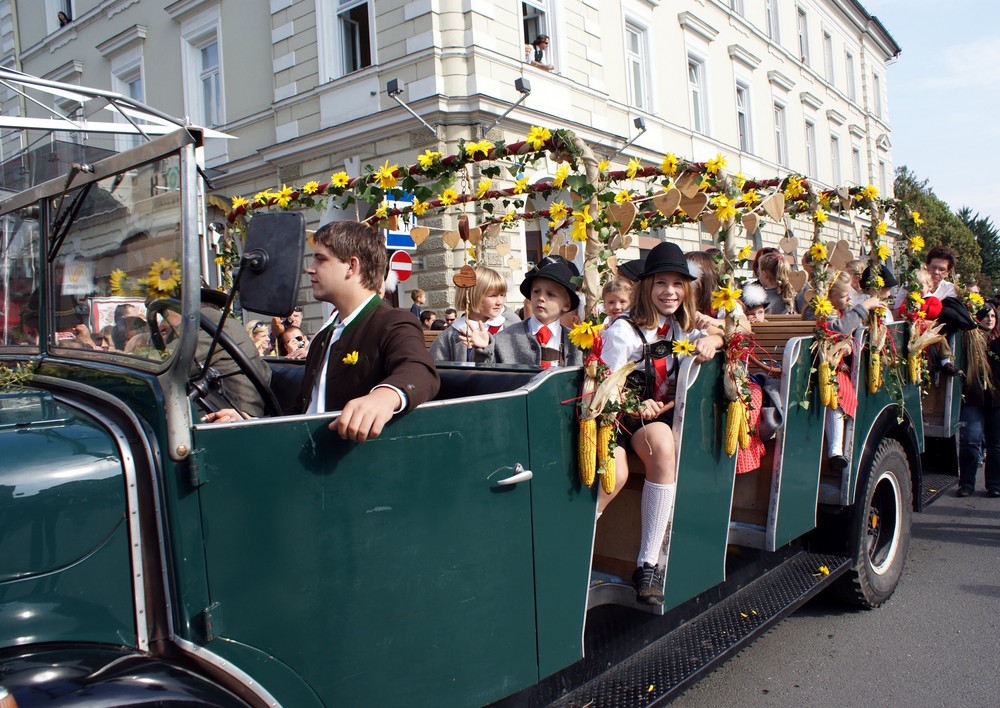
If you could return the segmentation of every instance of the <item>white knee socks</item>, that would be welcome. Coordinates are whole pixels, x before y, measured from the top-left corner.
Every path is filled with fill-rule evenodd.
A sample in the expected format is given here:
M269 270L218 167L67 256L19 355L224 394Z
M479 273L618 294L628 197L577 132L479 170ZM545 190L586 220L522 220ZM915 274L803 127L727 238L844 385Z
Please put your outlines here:
M845 426L845 415L842 409L838 407L836 410L828 410L826 414L825 429L827 438L828 456L843 455Z
M667 527L671 517L676 483L666 484L653 483L647 480L644 484L641 498L642 534L637 563L640 567L645 563L658 564L660 553Z

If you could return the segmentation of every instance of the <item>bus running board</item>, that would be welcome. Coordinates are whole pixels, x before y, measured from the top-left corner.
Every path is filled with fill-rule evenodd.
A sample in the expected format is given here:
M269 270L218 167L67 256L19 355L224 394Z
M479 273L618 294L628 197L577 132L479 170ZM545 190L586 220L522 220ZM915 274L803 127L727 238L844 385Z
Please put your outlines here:
M651 705L671 700L748 645L829 585L851 566L850 558L802 551L694 619L682 625L591 680L556 700L550 705L571 708L617 705ZM828 569L828 574L819 571L822 566Z
M921 499L920 510L922 510L935 501L952 487L958 484L958 476L953 474L942 474L923 472L921 479Z

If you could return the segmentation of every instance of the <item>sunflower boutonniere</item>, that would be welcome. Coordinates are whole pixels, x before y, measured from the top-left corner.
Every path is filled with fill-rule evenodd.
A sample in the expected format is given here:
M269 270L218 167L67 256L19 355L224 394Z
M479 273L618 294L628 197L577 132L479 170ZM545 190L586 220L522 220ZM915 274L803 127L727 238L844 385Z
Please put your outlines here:
M358 351L353 351L343 356L342 362L347 365L355 365L359 359L359 355Z

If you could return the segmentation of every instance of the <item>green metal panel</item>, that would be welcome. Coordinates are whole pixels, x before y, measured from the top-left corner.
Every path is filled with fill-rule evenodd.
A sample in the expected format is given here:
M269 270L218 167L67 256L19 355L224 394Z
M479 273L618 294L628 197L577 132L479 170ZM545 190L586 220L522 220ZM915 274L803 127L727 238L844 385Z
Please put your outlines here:
M815 527L820 470L824 448L823 441L825 410L819 403L818 391L814 385L807 398L812 366L811 337L793 339L788 345L782 367L787 370L785 398L785 422L779 437L780 455L776 459L771 505L769 509L766 550L776 550ZM807 409L800 404L807 399L809 404Z
M920 453L924 451L924 428L921 405L921 390L918 385L910 383L905 357L907 336L905 323L895 323L889 326L896 349L902 362L900 374L903 385L903 395L904 405L914 429Z
M0 395L0 646L59 641L102 642L120 645L136 646L129 549L124 521L126 513L124 481L118 448L108 431L84 413L61 404L45 392L24 390Z
M665 602L664 609L670 609L723 581L725 577L725 558L735 476L736 456L730 457L725 454L722 443L724 399L721 371L721 355L699 367L686 361L678 379L678 405L675 423L682 422L675 505L670 534L670 542L666 573ZM685 371L690 365L688 384L682 401L680 395L685 383Z
M537 616L537 633L539 674L543 678L579 660L583 655L582 637L587 605L587 597L596 512L597 485L592 489L584 488L578 479L576 445L577 441L576 405L582 370L558 372L528 397L528 427L532 480L532 518Z
M210 426L195 431L206 483L199 488L204 516L206 557L213 601L220 603L222 641L211 642L212 651L239 663L252 648L261 660L243 668L284 703L304 694L303 685L291 685L289 668L328 705L480 705L538 681L531 537L531 483L499 488L495 482L512 475L516 464L528 465L526 396L520 395L428 405L392 422L378 439L361 445L343 442L320 419L286 418L228 427Z

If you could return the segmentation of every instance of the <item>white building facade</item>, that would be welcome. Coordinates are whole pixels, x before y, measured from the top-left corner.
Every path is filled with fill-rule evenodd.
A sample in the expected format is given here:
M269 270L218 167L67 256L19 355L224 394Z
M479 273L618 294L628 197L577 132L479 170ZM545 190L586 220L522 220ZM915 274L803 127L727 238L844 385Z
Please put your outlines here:
M657 165L666 151L698 161L725 154L729 170L759 179L803 172L821 186L870 183L891 194L893 173L885 66L901 51L884 26L854 0L205 0L0 0L0 32L4 65L47 78L112 89L195 123L218 128L238 139L209 142L205 164L213 169L218 219L226 199L270 187L325 180L335 170L357 176L365 164L410 163L426 148L453 153L459 139L477 138L520 97L513 84L521 77L530 81L531 94L488 134L511 141L523 136L530 125L572 128L600 155L610 156L638 133L634 120L641 117L647 129L615 162L634 156ZM466 258L432 237L414 254L420 266L408 285L428 290L430 307L445 307L451 300L450 275ZM541 251L542 226L522 222L509 233L513 260L490 260L516 283ZM526 43L542 32L552 39L545 59L557 68L551 73L525 64ZM688 251L711 244L695 227L640 238L642 249L663 237L679 240ZM434 129L424 128L385 91L392 78L404 90L400 98ZM3 136L4 160L30 143L30 135ZM829 233L858 243L853 224L844 222ZM55 105L55 109L82 116L83 106ZM775 227L762 238L772 243L785 233ZM20 98L1 95L7 113ZM60 27L60 10L73 20ZM62 137L87 141L85 132Z

